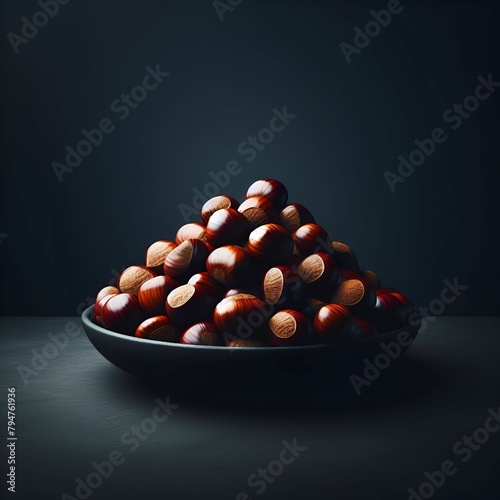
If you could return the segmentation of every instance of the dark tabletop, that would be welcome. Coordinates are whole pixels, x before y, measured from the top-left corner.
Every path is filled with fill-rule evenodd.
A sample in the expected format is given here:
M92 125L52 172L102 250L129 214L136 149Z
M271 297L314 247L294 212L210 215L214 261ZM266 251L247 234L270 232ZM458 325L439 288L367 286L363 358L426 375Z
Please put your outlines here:
M322 381L298 380L297 391L282 391L279 375L256 387L251 384L252 374L233 381L230 373L215 380L209 374L187 384L182 376L152 382L135 378L110 364L95 349L80 328L59 351L47 347L58 333L79 322L78 318L4 318L0 320L2 336L2 426L6 440L7 387L16 388L16 492L19 499L91 498L231 499L241 498L292 499L408 499L410 488L437 499L500 499L500 433L490 415L500 411L500 318L439 317L420 333L409 352L395 361L357 395L349 377L353 374L363 376L363 364L349 373L340 372L335 380ZM92 464L110 460L110 453L117 463L111 473L97 474ZM91 490L77 490L77 477L85 482L90 474ZM442 486L424 486L426 470ZM446 461L449 475L437 473ZM284 449L295 444L295 455ZM6 451L3 471L8 471ZM257 476L259 468L268 480ZM8 491L4 482L1 497ZM463 439L472 435L468 445ZM134 426L140 429L134 438Z

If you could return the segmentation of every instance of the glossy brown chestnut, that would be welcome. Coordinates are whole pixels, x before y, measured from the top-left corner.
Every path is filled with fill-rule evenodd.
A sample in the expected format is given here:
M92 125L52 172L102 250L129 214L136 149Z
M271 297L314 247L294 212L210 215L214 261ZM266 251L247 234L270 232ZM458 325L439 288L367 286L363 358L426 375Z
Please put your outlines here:
M269 320L269 340L271 345L278 346L299 345L309 343L310 339L311 325L309 319L302 313L296 310L290 309L285 309L273 315Z
M278 213L274 205L268 198L261 196L254 196L249 198L248 198L242 203L238 209L238 211L244 215L249 222L252 229L264 224L278 222Z
M213 296L217 301L221 299L223 294L225 290L225 286L220 283L211 276L207 271L203 271L195 274L188 280L188 284L194 285L195 287L200 288L207 293Z
M108 295L112 295L119 294L120 290L116 287L112 286L106 286L99 291L96 297L95 302L96 304L103 298Z
M208 272L218 282L228 287L232 287L241 286L250 282L252 273L253 263L251 258L247 251L241 247L234 245L228 245L216 249L211 253L207 259L206 266Z
M250 226L246 217L235 209L229 208L218 210L211 215L207 223L205 234L208 242L215 247L219 247L224 245L244 243L250 231Z
M96 302L94 308L94 314L95 322L98 324L102 324L101 317L102 313L102 309L107 301L112 297L119 294L110 294L104 296L97 301Z
M255 196L263 196L269 199L274 205L278 211L281 211L286 205L288 198L288 192L285 186L278 181L271 179L262 179L254 182L248 189L245 197L248 198Z
M299 253L304 257L319 252L323 252L333 254L334 252L331 239L325 229L315 223L308 223L297 229L292 235L295 246Z
M377 329L379 332L384 333L401 328L407 324L408 318L404 307L400 300L390 293L380 293L377 289L376 294L377 297L375 307L366 317Z
M117 285L122 293L129 293L135 295L137 295L139 289L142 284L152 278L158 276L153 270L143 266L130 266L122 272L117 281Z
M112 331L128 335L133 335L136 329L145 318L145 314L141 307L137 296L127 293L120 293L122 294L112 296L104 305L101 312L101 322L104 327Z
M185 241L189 239L198 239L205 240L205 231L206 229L204 225L199 223L188 223L180 227L176 235L176 244L178 245Z
M225 345L223 338L213 322L209 321L203 321L190 326L181 336L180 343L185 344L215 346L221 346Z
M148 249L146 253L146 266L152 269L158 274L163 273L163 266L165 259L169 252L175 248L177 244L173 242L165 240L161 240L153 243Z
M213 315L213 320L217 328L225 335L225 340L227 335L235 335L241 339L258 338L262 339L267 329L268 318L272 313L272 308L256 297L248 297L243 294L229 297L224 299L216 305Z
M360 269L357 258L354 252L351 247L344 243L336 241L332 241L332 247L334 251L334 258L339 268L350 269L354 271L359 272Z
M204 242L199 239L188 239L180 244L167 255L164 264L164 274L185 282L189 277L198 272L206 270L206 261L210 251Z
M139 303L144 311L150 316L160 316L165 314L165 302L168 295L173 289L178 287L179 283L171 277L162 275L153 278L143 283L139 289L138 294Z
M364 316L374 309L376 301L376 294L367 281L356 279L348 279L338 284L337 288L331 298L332 303L344 305L350 309L355 314Z
M298 274L304 282L306 286L306 293L309 297L320 298L325 298L331 296L336 286L339 274L338 269L332 257L328 254L324 252L318 252L305 258L298 267Z
M334 342L342 340L348 337L348 335L351 330L353 318L351 313L345 306L337 304L327 304L319 310L314 320L314 328L324 343Z
M280 265L282 266L276 266L268 270L265 275L263 281L263 294L265 301L269 304L281 309L288 309L298 305L303 297L304 291L304 283L300 276L289 266Z
M264 224L251 232L248 238L247 250L250 255L264 262L272 264L278 264L288 259L292 255L294 246L293 241L289 233L282 227L277 224Z
M236 199L230 196L226 195L219 195L221 196L216 196L208 200L203 206L201 210L201 218L206 225L211 215L218 210L231 208L232 209L238 209L239 203Z
M171 291L166 300L165 304L167 315L177 324L185 326L196 322L210 319L215 303L214 297L201 288L189 284L185 284L178 287Z
M413 305L409 299L403 294L397 290L389 288L379 288L376 290L377 296L382 294L386 294L388 293L392 295L399 300L403 307L408 319L414 311Z
M151 317L142 322L137 328L135 332L135 337L146 339L178 343L180 338L181 333L180 329L176 326L168 316L164 315L157 316Z
M298 229L302 226L309 223L315 223L315 220L311 213L303 205L296 203L294 203L287 206L280 212L279 217L280 224L289 232L292 233Z

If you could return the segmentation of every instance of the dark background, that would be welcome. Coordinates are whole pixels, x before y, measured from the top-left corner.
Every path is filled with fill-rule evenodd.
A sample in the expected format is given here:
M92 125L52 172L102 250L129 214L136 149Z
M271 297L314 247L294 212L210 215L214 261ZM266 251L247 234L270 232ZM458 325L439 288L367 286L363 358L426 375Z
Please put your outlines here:
M445 310L447 315L497 315L498 253L497 249L500 92L491 96L423 165L391 194L382 173L396 170L398 154L408 156L416 138L428 137L434 128L443 126L442 112L474 92L479 74L500 81L497 49L499 2L402 2L404 10L348 64L338 44L353 41L355 26L363 27L371 18L369 10L385 8L388 2L244 1L220 21L210 1L72 1L15 54L5 35L1 50L0 102L3 122L1 221L0 232L9 235L0 241L1 315L41 315L76 314L78 306L128 265L142 263L147 245L158 239L171 239L183 221L177 205L191 202L193 188L202 189L210 179L209 172L223 170L229 160L237 159L244 168L225 190L241 199L248 185L260 177L278 178L288 186L291 200L306 204L335 239L349 243L356 250L363 266L376 270L386 285L402 289L421 306L439 296L445 278L469 285L467 292ZM64 162L66 144L74 147L82 139L81 130L94 128L105 117L112 118L117 128L60 184L50 164L54 161ZM141 82L147 65L172 73L122 123L110 109L111 102ZM285 107L297 116L250 164L236 151L239 143L268 125L273 109ZM39 8L35 1L1 1L1 31L20 33L22 15L31 18Z

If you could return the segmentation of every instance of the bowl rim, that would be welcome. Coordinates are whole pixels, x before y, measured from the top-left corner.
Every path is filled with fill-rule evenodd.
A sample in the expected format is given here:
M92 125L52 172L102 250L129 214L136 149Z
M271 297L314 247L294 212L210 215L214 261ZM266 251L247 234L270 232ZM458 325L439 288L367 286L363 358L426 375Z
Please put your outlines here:
M326 343L305 345L287 346L267 346L259 347L247 346L237 347L184 344L157 340L145 339L123 334L109 330L97 324L91 319L94 308L94 304L82 312L81 318L85 331L88 337L88 329L108 337L114 338L120 341L133 342L145 345L150 345L165 346L165 348L184 349L212 350L217 351L243 351L274 352L295 351L300 352L305 350L310 351L332 349L341 349L360 345L379 344L385 340L393 339L402 332L407 332L412 338L412 343L420 329L420 324L415 326L408 324L401 328L380 334L364 339L355 339L347 344Z

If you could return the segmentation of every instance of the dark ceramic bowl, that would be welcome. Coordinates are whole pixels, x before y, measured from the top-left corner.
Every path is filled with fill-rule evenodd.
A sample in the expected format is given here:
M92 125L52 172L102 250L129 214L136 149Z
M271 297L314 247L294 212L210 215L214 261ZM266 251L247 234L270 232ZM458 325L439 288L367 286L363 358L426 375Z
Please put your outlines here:
M382 349L382 344L392 344L396 359L405 352L418 333L419 326L409 326L397 330L369 338L349 341L341 344L328 344L282 347L242 347L234 348L214 346L203 346L179 344L138 338L113 332L94 323L93 305L82 313L83 327L89 339L97 350L109 361L123 370L138 375L163 376L170 373L177 372L203 377L218 372L245 378L269 368L271 371L304 373L319 370L336 371L342 368L352 369L356 363L368 359L373 362L377 354L386 352ZM404 346L398 343L398 335L402 332L408 332L408 340ZM401 347L399 355L397 345Z

